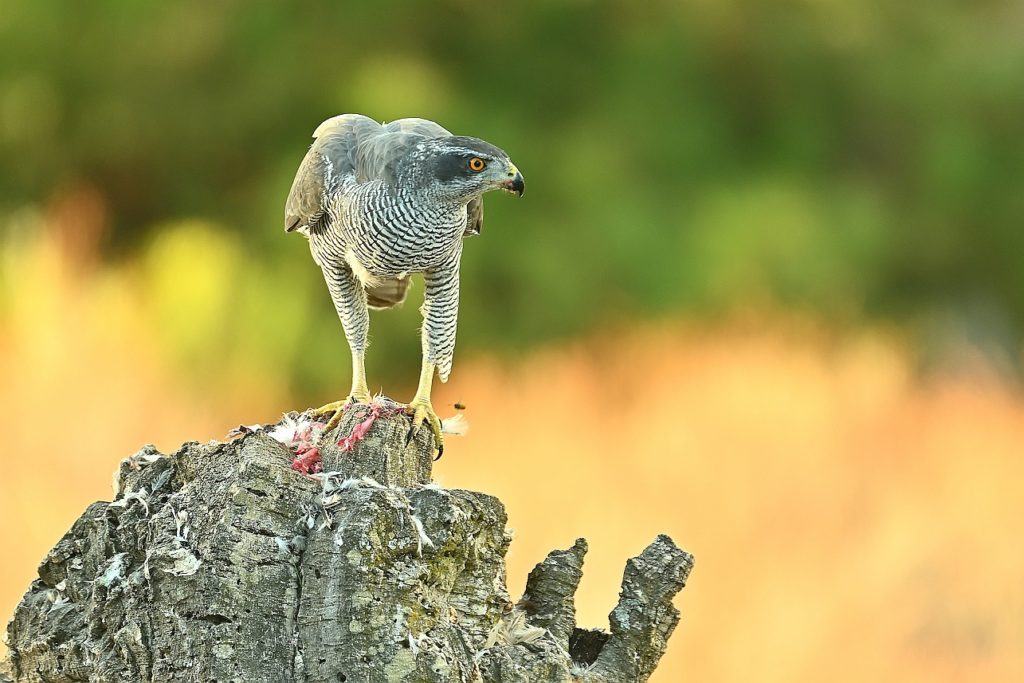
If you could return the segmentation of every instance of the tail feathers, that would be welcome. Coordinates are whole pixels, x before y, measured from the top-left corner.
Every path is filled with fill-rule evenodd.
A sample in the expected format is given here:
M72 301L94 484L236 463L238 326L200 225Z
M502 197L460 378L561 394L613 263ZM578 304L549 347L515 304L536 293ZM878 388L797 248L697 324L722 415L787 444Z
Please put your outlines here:
M365 287L368 307L381 309L394 307L404 302L411 283L411 277L407 276L400 279L386 279Z

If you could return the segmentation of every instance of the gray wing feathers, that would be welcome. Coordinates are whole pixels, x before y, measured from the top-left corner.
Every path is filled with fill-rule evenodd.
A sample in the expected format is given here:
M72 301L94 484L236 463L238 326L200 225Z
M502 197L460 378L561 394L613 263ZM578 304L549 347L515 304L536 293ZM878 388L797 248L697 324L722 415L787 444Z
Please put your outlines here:
M428 138L447 137L453 134L435 122L420 118L410 117L396 120L384 125L383 129L390 132L405 132L418 134Z
M417 143L423 140L423 135L399 131L389 132L382 130L376 134L359 140L355 168L355 178L358 183L380 180L391 186L395 185L395 171L396 163L408 154Z
M362 138L380 130L380 125L368 117L352 114L346 114L329 119L320 124L314 133L314 141L298 169L286 203L284 227L286 231L315 229L324 219L326 198L338 190L346 177L352 174L357 165L359 143Z
M450 132L434 122L417 118L407 118L380 125L377 130L359 139L357 158L356 179L359 183L379 179L391 184L394 180L394 164L408 153L412 147L425 138L430 138L451 136Z
M472 201L467 205L467 225L465 235L469 236L474 235L479 235L482 229L484 209L482 197L478 197Z

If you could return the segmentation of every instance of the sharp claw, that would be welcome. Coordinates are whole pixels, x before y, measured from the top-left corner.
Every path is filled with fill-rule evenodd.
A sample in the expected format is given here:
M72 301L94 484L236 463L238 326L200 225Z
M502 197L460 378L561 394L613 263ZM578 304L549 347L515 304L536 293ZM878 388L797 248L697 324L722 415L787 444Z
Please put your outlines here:
M414 440L416 433L416 429L415 425L410 427L407 435L405 445L407 446Z
M342 410L338 409L324 427L321 433L326 434L332 431L340 424L343 414Z
M443 436L442 433L440 420L435 417L431 422L431 429L438 452L434 460L439 460L443 454L444 448Z
M443 453L443 441L440 421L434 412L428 400L424 401L415 399L406 408L406 413L413 416L413 423L406 441L407 445L411 442L425 422L427 422L434 439L438 452L435 460L440 458Z
M340 401L335 401L322 406L311 411L313 416L321 416L329 413L332 414L336 412L344 403Z

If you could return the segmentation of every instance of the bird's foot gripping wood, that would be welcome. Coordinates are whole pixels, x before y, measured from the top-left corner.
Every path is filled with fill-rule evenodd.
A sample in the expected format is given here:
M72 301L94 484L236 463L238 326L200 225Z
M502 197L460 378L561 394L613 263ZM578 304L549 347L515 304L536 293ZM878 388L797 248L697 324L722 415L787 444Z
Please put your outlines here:
M311 413L315 416L322 416L331 415L321 434L326 434L332 431L340 422L346 409L350 406L357 403L369 404L372 403L372 398L368 391L358 392L353 391L349 396L342 400L329 403L322 406L316 409Z
M429 398L415 397L406 407L406 413L413 416L412 425L407 438L407 442L411 441L416 435L424 422L428 422L435 439L435 443L438 451L435 460L440 459L444 451L441 421L434 410Z

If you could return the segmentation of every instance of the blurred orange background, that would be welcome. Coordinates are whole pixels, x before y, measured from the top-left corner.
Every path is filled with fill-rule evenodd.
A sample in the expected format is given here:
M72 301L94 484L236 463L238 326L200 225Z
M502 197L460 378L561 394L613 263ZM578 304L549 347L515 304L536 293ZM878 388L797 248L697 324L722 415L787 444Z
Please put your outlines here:
M916 380L913 357L895 333L877 329L837 334L801 316L747 314L709 329L678 322L605 330L590 339L543 348L518 361L462 357L451 382L437 390L436 406L465 402L472 431L453 439L434 473L443 485L492 492L505 502L515 537L509 557L509 590L517 596L531 567L549 551L584 535L591 545L578 598L580 623L601 626L615 602L623 563L662 531L697 556L689 584L676 600L683 617L654 680L903 681L1014 680L1024 667L1023 498L1024 400L980 359L967 359L958 371ZM6 250L5 263L17 288L0 341L0 417L7 455L0 485L0 543L7 550L0 587L0 612L8 616L33 577L36 564L89 502L110 497L110 475L119 460L148 441L171 453L184 439L220 439L236 424L273 420L285 410L303 407L261 367L236 367L230 360L200 388L177 379L174 365L158 355L138 275L130 266L89 273L64 257L60 241L48 236ZM337 357L345 356L339 329ZM396 395L412 387L385 387Z

